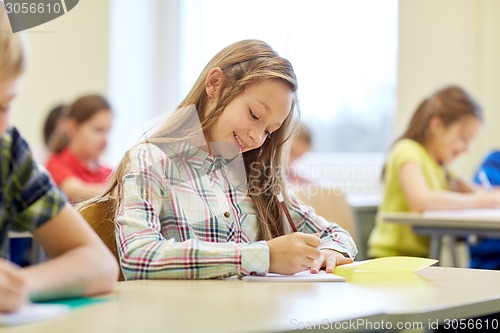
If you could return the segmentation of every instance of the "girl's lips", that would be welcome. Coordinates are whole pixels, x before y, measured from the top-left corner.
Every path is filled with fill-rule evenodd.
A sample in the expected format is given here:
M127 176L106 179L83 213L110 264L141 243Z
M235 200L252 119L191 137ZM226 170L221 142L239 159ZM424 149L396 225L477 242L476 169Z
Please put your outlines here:
M241 150L242 150L248 147L248 145L240 138L239 137L235 132L233 132L233 136L237 144L239 145Z

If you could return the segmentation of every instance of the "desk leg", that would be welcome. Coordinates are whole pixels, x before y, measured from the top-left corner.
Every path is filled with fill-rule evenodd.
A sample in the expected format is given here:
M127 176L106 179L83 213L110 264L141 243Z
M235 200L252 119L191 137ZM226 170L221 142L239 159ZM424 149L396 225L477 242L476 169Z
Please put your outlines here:
M456 250L456 240L455 236L451 235L449 237L449 246L452 259L452 263L453 267L459 267L458 264L458 262Z
M355 260L363 260L367 259L367 246L369 237L374 226L377 209L375 208L371 210L362 210L353 208L354 215L355 231L356 232L355 237L356 244L358 248L358 253Z
M437 259L439 260L441 248L441 235L437 234L435 234L431 236L431 240L430 257L433 259Z

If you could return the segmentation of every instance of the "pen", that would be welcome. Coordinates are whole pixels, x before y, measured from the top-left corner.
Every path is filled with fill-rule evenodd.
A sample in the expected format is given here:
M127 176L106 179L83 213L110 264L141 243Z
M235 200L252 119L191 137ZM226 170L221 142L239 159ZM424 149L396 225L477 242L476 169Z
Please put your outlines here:
M485 189L489 190L493 187L492 186L490 182L484 169L481 169L478 174L478 179L479 177L480 182Z
M294 224L287 207L286 206L284 202L284 198L282 194L278 192L277 197L277 198L281 206L291 228L293 232L297 232L297 230L295 224Z

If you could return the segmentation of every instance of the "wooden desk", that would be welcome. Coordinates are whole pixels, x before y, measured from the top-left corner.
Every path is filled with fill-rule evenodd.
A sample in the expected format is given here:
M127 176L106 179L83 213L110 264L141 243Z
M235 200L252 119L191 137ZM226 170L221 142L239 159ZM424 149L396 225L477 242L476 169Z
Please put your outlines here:
M476 210L440 211L426 212L422 214L414 213L385 213L381 216L385 221L389 222L405 224L411 224L415 232L419 234L428 235L431 237L431 244L430 257L438 260L441 248L441 240L443 235L466 237L473 234L482 237L500 237L500 209L478 209Z
M349 195L351 196L347 196L347 200L351 207L360 211L370 211L377 210L381 202L381 196L379 195L367 195L363 196Z
M33 333L102 332L110 333L147 332L201 332L205 333L274 332L292 331L314 325L317 331L342 331L342 324L346 329L350 323L357 323L356 318L363 318L363 326L354 326L355 330L366 330L368 325L391 324L394 329L398 323L420 322L424 330L430 321L478 316L500 311L500 272L440 267L429 267L416 274L412 273L404 277L391 273L385 276L375 275L370 278L371 282L343 283L251 283L238 280L184 281L142 281L120 282L110 301L75 310L71 314L42 322L9 328L0 329L1 333Z

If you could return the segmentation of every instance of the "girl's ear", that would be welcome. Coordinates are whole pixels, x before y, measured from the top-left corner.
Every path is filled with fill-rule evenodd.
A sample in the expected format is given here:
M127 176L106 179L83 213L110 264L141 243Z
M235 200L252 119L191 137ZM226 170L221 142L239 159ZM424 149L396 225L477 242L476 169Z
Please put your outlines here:
M65 120L65 126L67 135L71 138L72 138L77 130L78 125L75 119L69 118Z
M432 116L430 120L429 121L429 128L431 133L435 133L435 132L440 130L444 127L443 124L442 119L437 116Z
M215 94L220 90L221 86L222 87L225 76L221 68L217 67L213 67L209 72L205 81L205 89L208 97L211 98L218 95Z

